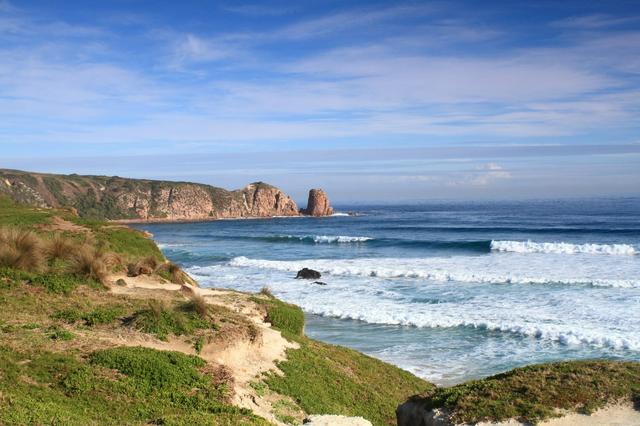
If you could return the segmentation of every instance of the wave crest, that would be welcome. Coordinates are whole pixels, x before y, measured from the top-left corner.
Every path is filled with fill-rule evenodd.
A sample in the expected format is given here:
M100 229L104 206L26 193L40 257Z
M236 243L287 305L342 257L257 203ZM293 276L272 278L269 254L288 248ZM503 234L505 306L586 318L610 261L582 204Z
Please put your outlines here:
M491 243L491 250L502 252L527 253L573 254L594 254L617 255L637 255L638 251L634 246L626 244L576 244L561 242L545 242L541 243L530 241L499 241L493 240Z
M494 273L486 271L478 271L462 270L454 271L438 267L426 265L418 265L410 268L381 266L394 263L394 259L370 259L356 263L352 261L341 262L321 260L309 261L282 261L259 259L252 259L242 256L233 258L229 263L230 266L239 267L250 267L262 269L268 269L294 273L306 266L310 266L322 273L335 276L358 277L371 277L387 279L402 278L424 279L439 282L481 283L492 284L549 284L572 285L590 285L595 287L640 288L640 280L624 279L600 279L576 277L576 278L522 275L515 273Z

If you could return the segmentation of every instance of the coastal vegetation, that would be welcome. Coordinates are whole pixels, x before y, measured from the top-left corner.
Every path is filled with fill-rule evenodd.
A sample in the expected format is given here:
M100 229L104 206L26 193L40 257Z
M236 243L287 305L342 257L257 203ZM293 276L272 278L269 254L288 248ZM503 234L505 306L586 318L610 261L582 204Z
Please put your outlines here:
M613 402L629 401L640 396L640 364L629 362L585 361L529 366L499 375L442 389L395 367L355 351L309 339L304 333L304 314L299 307L279 300L266 288L254 295L228 291L212 302L193 290L191 278L178 266L167 261L148 235L124 226L76 217L71 210L25 207L0 196L0 424L65 424L266 425L270 422L232 403L237 387L236 378L225 365L215 363L214 351L240 344L259 349L265 332L275 333L287 340L286 356L252 378L247 387L253 396L268 402L272 419L296 425L308 414L336 414L364 417L377 426L396 424L396 407L409 397L425 411L443 407L454 422L498 421L513 418L533 423L558 415L562 410L588 413ZM132 289L125 280L152 282L155 287Z
M421 405L424 412L437 408L445 408L453 423L472 423L516 419L524 423L535 424L546 419L559 416L567 412L590 414L598 409L614 403L638 401L640 397L640 363L596 360L563 362L528 366L480 380L476 380L446 388L435 388L421 396L412 398L413 402Z

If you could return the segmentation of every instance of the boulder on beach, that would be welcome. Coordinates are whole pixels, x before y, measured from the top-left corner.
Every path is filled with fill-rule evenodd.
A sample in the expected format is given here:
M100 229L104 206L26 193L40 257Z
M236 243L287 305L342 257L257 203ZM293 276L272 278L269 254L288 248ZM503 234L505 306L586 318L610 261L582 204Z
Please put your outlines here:
M299 270L295 278L298 279L318 279L321 277L321 273L317 271L308 268L304 268L300 270Z

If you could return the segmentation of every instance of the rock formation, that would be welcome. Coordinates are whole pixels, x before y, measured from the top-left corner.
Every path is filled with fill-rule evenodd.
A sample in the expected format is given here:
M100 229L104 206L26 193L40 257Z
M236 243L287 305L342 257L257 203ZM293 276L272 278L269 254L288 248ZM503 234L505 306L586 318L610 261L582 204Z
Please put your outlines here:
M321 273L315 270L310 269L306 267L300 270L299 270L295 278L298 279L317 279L321 278Z
M278 216L300 216L300 211L295 202L278 188L262 182L253 183L240 190L230 191L208 185L193 183L160 181L101 176L58 175L34 173L10 170L0 170L0 195L4 193L20 203L42 207L66 207L75 209L80 216L114 220L135 221L193 221L224 218L265 217Z
M310 189L309 194L307 208L302 211L303 214L311 216L328 216L333 214L333 209L330 205L328 198L325 192L321 189Z

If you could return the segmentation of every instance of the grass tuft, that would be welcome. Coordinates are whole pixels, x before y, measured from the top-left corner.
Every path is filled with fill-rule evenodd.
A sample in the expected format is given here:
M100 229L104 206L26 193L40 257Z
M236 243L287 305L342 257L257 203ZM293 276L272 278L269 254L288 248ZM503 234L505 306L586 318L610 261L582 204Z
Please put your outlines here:
M94 280L103 284L106 284L110 266L112 266L116 263L114 258L100 249L87 245L79 248L72 256L69 266L69 270L74 274L85 278Z
M0 267L9 267L25 271L34 272L42 270L44 266L45 259L40 240L36 234L31 231L4 227L0 229Z
M155 300L151 300L147 309L139 310L127 322L139 330L147 333L156 335L160 340L167 340L170 335L192 335L196 330L212 328L212 324L208 321L199 316L189 303L181 305L177 310L173 306L169 306L160 301Z
M73 253L77 250L78 243L75 241L65 237L60 234L54 234L52 238L44 243L44 251L47 257L54 260L57 259L62 260L66 260L72 257Z

